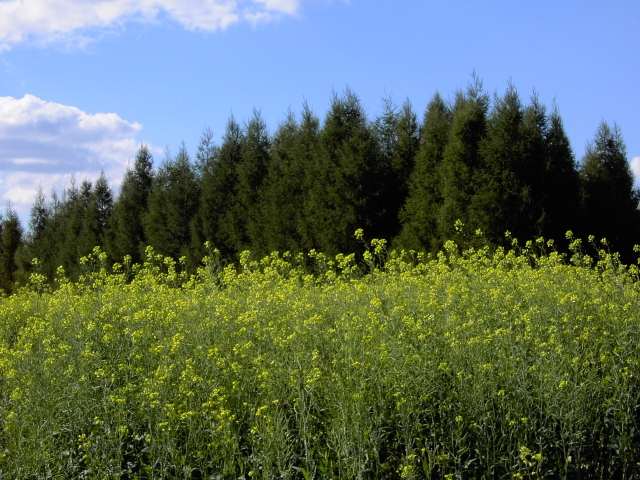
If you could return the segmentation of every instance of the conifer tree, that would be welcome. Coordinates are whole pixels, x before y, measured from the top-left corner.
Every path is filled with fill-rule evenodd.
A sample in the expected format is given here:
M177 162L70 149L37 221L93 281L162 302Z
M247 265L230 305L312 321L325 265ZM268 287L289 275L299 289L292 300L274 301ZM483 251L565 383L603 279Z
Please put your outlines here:
M567 230L574 230L581 231L580 204L580 181L574 156L559 113L556 107L552 112L549 119L549 126L545 139L546 160L544 176L543 215L543 233L545 237L559 241L563 239Z
M31 211L29 226L30 235L33 241L39 241L44 237L50 220L50 212L47 206L45 197L41 187L39 188L36 195Z
M159 253L176 258L183 256L189 256L191 220L197 211L199 195L199 186L194 169L190 162L189 156L183 144L175 159L168 159L154 178L148 200L148 210L143 219L145 236L151 246Z
M141 259L146 240L144 235L143 220L147 207L148 197L151 189L153 178L153 159L148 147L143 145L137 152L133 168L126 171L120 193L114 205L110 226L109 253L114 260L121 261L126 255L130 255L133 262L138 263Z
M108 227L113 208L113 195L105 175L102 172L94 187L93 195L94 199L95 218L96 224L99 234L100 245L104 245Z
M420 130L416 114L409 100L406 100L399 114L397 126L396 142L393 154L391 157L391 167L398 190L397 197L395 214L396 218L398 213L408 192L408 182L415 165L415 160L420 144Z
M22 228L18 216L14 210L10 208L7 212L4 219L1 223L0 234L0 290L10 293L13 289L15 284L18 267L16 255L21 245L22 239Z
M53 263L54 249L55 245L53 241L53 222L51 209L47 205L46 199L41 188L39 188L37 193L30 213L29 232L25 239L23 246L19 253L18 260L18 266L19 274L23 279L31 272L32 262L33 258L38 258L45 274L47 274L50 279L53 274Z
M232 209L237 187L237 166L241 159L244 138L239 124L232 118L228 121L222 144L215 154L206 164L202 172L202 191L199 204L199 223L204 239L212 241L225 257L230 257L236 253L236 239L240 235L236 231L236 225L232 223Z
M382 159L386 160L390 165L397 141L397 129L399 118L399 113L391 98L385 98L383 101L383 111L380 117L378 117L372 127L376 138Z
M558 111L548 114L535 96L529 106L523 106L513 86L496 100L488 117L489 100L477 78L465 93L458 94L451 108L437 94L429 104L421 130L409 102L398 110L387 100L382 116L370 124L357 97L350 91L333 99L323 126L306 105L299 123L291 113L271 140L261 116L256 112L244 130L231 118L220 147L216 146L210 129L203 133L193 166L184 147L154 175L150 150L141 146L133 168L126 172L120 195L115 203L104 175L93 185L85 180L78 188L73 180L60 201L55 195L48 204L40 191L32 210L29 236L11 256L18 266L0 266L5 287L30 272L32 256L41 258L40 270L52 279L59 264L72 278L78 275L78 259L97 245L105 246L114 261L128 254L139 262L144 244L149 243L161 253L175 257L186 255L195 263L205 254L203 244L210 239L227 259L246 247L261 255L273 250L321 250L329 253L357 251L363 246L352 237L355 229L363 226L368 237L395 238L396 246L437 251L447 239L456 237L455 220L461 219L470 231L479 227L492 244L502 244L506 229L522 240L541 235L560 240L568 228L610 238L613 247L627 252L640 234L640 214L620 132L602 124L578 172ZM6 218L0 238L7 232Z
M197 150L194 169L198 177L202 178L205 170L210 167L211 163L215 160L217 153L217 146L215 145L213 129L206 128L201 135L199 144Z
M483 91L481 83L476 79L465 94L459 93L456 99L448 142L444 151L440 174L442 201L437 222L440 241L443 242L455 236L455 224L458 219L469 225L469 205L478 185L478 172L480 165L479 152L480 144L485 135L486 129L486 116L488 105L488 97ZM472 219L474 225L479 224L478 219Z
M451 110L445 103L440 95L436 94L427 107L421 132L419 149L416 156L415 165L409 180L409 191L403 208L400 214L402 229L396 243L400 247L432 251L436 250L439 246L437 227L438 213L442 204L441 181L440 175L444 151L447 144L451 125Z
M82 231L88 207L91 202L92 192L92 183L86 180L82 182L79 190L72 179L71 185L66 191L59 208L60 224L56 240L56 257L54 265L63 267L66 273L73 278L78 274L78 262L80 257L87 254L95 244L95 239L89 237L91 230ZM81 239L81 233L85 233Z
M191 220L190 232L191 238L191 254L193 262L200 263L202 259L207 253L205 246L207 239L204 231L203 218L201 212L203 189L203 182L207 171L211 171L215 166L218 150L217 146L215 145L213 131L207 127L202 133L197 150L194 171L196 175L197 181L200 186L200 197L198 201L198 210Z
M260 204L262 189L266 176L269 159L270 141L266 126L260 114L256 110L246 128L240 161L237 165L237 188L230 220L235 226L236 237L234 243L236 251L254 248L262 244L263 219L261 215Z
M408 194L409 177L413 169L419 145L419 130L416 116L409 101L406 101L401 110L397 111L390 100L386 100L384 112L374 125L380 156L381 178L386 177L383 181L382 199L380 206L379 226L383 237L391 239L398 235L400 228L399 214Z
M510 230L519 238L522 232L515 230L521 216L524 212L522 197L522 185L517 170L523 162L523 138L522 134L523 110L518 94L514 87L510 86L503 97L497 98L487 123L487 133L480 146L480 168L476 177L477 187L471 201L471 227L480 228L490 241L498 243L504 238L505 231Z
M80 195L79 216L80 220L79 225L79 229L76 239L76 256L81 257L90 253L95 246L99 245L99 232L97 222L97 212L95 206L95 198L93 185L87 181L81 183Z
M317 233L317 226L315 222L315 206L320 204L322 187L319 181L320 176L326 173L320 161L323 157L320 136L320 121L309 106L305 103L299 128L297 151L294 161L297 168L302 171L302 189L303 193L302 202L299 206L298 219L296 227L300 237L300 243L302 251L308 251L317 247L319 243L316 237Z
M88 197L84 202L83 208L84 208L82 223L78 239L78 254L81 256L86 255L92 251L94 247L99 246L105 248L107 244L108 227L113 207L113 196L104 173L102 173L91 190Z
M358 99L352 92L348 91L342 98L334 97L321 134L321 149L319 153L315 179L310 192L309 213L314 226L314 236L318 247L322 250L331 253L339 251L353 251L360 246L353 238L353 233L358 226L364 228L372 237L381 236L380 221L384 214L383 191L385 179L375 138L367 122L366 117Z
M66 233L68 218L64 215L68 214L69 210L67 203L66 193L64 194L63 199L59 199L56 193L53 191L51 200L46 205L48 212L46 227L40 238L33 247L33 250L25 260L24 264L29 264L29 267L24 269L26 273L30 268L32 259L37 258L42 262L38 270L47 276L47 278L52 279L58 267L62 266L66 268L66 272L71 273L64 261L65 259L63 254L72 250L67 242ZM72 183L73 188L77 195L77 190ZM76 256L75 261L79 259Z
M297 251L301 250L302 244L299 227L302 221L304 197L305 158L300 143L300 130L293 114L289 113L287 120L280 126L273 140L270 153L270 157L262 197L263 239L263 247L259 253L266 253L276 250L284 250Z
M588 148L580 170L583 188L583 206L586 232L600 238L605 237L614 248L629 254L638 232L637 198L633 188L633 178L626 157L626 149L620 132L617 127L612 128L604 121L599 127L593 142Z
M519 162L515 163L514 167L520 190L521 213L511 228L518 238L531 239L544 234L545 211L544 202L545 179L548 160L546 145L546 140L549 126L545 107L541 103L538 97L534 94L531 103L524 109L521 129L522 155Z

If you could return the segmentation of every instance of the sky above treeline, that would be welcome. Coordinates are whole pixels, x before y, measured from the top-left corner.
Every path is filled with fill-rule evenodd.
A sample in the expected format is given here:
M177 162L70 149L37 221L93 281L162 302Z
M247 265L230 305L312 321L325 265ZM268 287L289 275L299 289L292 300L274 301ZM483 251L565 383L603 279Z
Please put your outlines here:
M502 0L475 1L383 0L0 0L0 207L11 204L25 220L38 187L60 192L71 180L95 179L103 170L116 189L141 142L150 145L159 164L167 152L176 152L183 141L193 153L203 130L210 127L219 139L230 115L244 122L259 108L272 133L290 110L298 113L305 100L322 118L333 94L350 88L358 94L371 119L381 112L385 96L400 104L409 99L420 116L436 91L451 100L458 89L466 87L475 71L489 93L502 93L511 81L526 102L535 89L546 105L558 104L578 161L602 120L619 125L627 145L627 154L636 176L640 180L640 39L640 3L636 0L581 0L521 2Z

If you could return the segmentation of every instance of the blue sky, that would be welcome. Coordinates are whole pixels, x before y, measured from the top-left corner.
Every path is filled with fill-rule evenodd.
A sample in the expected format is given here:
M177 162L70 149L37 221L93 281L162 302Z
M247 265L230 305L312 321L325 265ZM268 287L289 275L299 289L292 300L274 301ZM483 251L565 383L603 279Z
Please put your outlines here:
M166 148L175 152L183 140L192 152L204 127L211 127L219 137L230 114L244 122L257 106L273 132L289 108L298 111L305 100L322 116L326 111L332 92L352 88L360 97L371 118L380 112L385 95L400 103L409 98L420 115L436 90L449 98L467 84L473 71L477 71L489 92L502 92L510 80L526 99L535 88L547 106L556 100L578 159L602 119L619 125L626 141L629 159L640 176L640 54L640 2L630 0L606 2L587 0L520 2L509 1L349 0L26 0L0 0L0 203L10 202L24 216L39 184L46 192L63 186L72 178L94 177L101 169L116 183L140 142L152 144L160 161Z

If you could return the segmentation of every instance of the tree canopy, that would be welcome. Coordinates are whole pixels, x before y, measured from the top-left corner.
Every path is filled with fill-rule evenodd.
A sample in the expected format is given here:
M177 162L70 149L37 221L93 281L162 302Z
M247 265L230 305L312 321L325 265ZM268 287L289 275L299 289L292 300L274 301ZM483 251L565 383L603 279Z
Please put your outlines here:
M166 256L187 257L187 265L197 264L206 253L203 246L208 240L228 260L247 248L260 256L275 250L296 252L317 249L328 253L357 252L362 246L352 233L362 227L369 237L387 238L394 246L434 253L449 239L458 238L460 221L470 232L481 231L489 245L503 245L506 231L523 240L544 236L561 242L567 229L606 238L610 246L629 257L634 243L640 243L639 195L634 186L621 133L617 127L602 122L582 162L576 162L557 106L548 111L535 94L525 103L512 85L491 99L476 78L466 90L458 92L450 103L437 93L428 104L421 123L409 101L398 107L389 99L377 119L369 119L357 95L349 90L333 97L323 121L305 104L300 115L290 112L272 135L257 110L243 127L231 117L219 145L213 132L205 129L193 161L184 146L156 168L149 148L141 145L115 196L104 174L93 182L72 183L60 197L39 193L34 202L26 235L14 211L8 210L0 222L0 288L8 292L35 269L52 279L60 265L70 277L80 273L79 258L98 246L104 247L110 262L122 262L126 255L138 263L147 244Z

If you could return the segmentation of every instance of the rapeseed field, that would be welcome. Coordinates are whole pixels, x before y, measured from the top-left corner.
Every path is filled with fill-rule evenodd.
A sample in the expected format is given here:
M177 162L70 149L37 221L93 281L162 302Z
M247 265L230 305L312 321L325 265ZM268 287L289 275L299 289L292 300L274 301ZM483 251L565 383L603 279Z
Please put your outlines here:
M71 283L61 270L53 286L34 273L28 286L0 301L0 479L181 479L542 478L639 478L640 472L640 289L637 265L625 266L600 243L593 243L594 254L571 237L571 252L562 255L542 240L509 249L474 248L463 252L451 241L437 256L387 250L384 240L370 242L363 253L331 257L312 251L305 255L276 254L255 261L245 252L237 265L222 265L213 249L196 275L184 274L180 264L148 250L145 265L105 267L100 250L82 260L85 274Z

